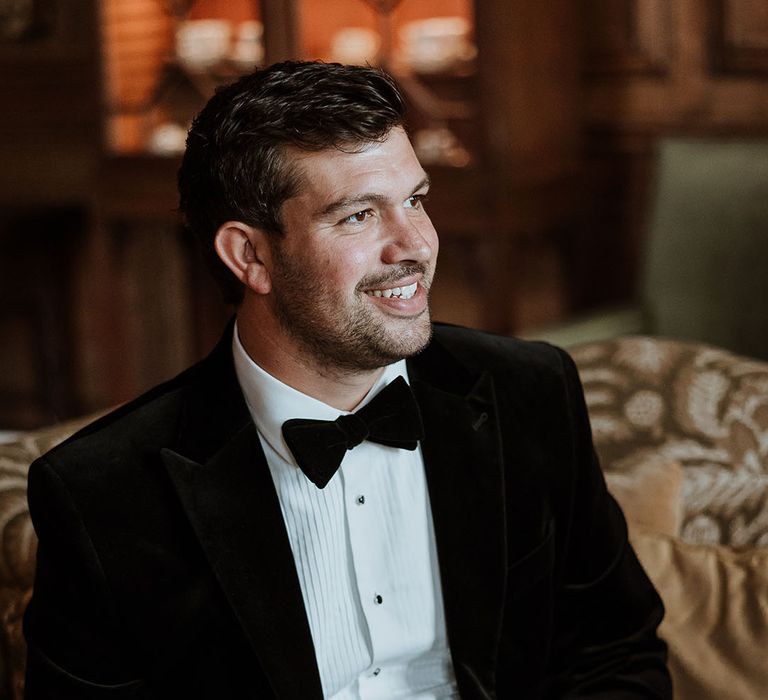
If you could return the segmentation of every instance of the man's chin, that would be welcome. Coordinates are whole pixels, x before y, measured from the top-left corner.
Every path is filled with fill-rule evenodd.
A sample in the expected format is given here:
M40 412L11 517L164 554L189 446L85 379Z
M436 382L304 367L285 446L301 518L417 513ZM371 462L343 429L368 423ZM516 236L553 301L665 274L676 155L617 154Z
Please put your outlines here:
M425 309L416 319L408 319L407 329L400 328L397 334L397 351L392 355L398 355L393 361L410 357L419 353L430 343L432 336L432 327L429 310Z
M412 356L419 353L427 347L431 341L433 333L433 329L429 312L429 310L427 310L420 320L422 326L420 336L414 339L414 344L412 350L408 356Z

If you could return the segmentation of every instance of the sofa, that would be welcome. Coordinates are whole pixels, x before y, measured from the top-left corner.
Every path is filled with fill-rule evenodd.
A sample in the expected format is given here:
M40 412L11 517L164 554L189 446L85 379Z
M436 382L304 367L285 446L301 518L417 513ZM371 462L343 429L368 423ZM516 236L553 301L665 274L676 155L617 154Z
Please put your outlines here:
M584 387L595 442L610 490L621 504L630 526L630 538L642 563L663 598L667 613L659 633L668 642L676 698L687 700L755 700L768 697L768 365L709 346L647 337L627 337L581 345L569 349L577 364Z
M676 698L683 700L752 700L768 696L768 365L704 345L647 337L630 337L584 344L570 349L582 377L596 445L609 487L626 512L633 547L664 600L667 611L660 633L668 643ZM22 435L17 441L0 446L0 700L22 698L25 651L21 623L34 578L35 537L26 504L26 473L32 460L94 418L90 417Z

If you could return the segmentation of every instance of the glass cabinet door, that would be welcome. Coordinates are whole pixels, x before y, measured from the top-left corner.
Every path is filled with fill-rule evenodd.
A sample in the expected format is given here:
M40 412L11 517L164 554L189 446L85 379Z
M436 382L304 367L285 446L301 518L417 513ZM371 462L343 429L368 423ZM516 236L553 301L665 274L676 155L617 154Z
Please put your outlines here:
M176 155L182 151L190 120L212 94L217 85L229 82L239 75L250 71L264 62L263 31L259 0L101 0L99 6L102 37L102 55L107 151L117 154L151 153L158 155Z
M425 166L463 167L470 164L476 150L476 129L472 124L474 113L474 80L476 57L472 0L297 0L298 46L303 58L382 66L396 77L408 101L411 133L417 153Z
M396 76L408 100L411 132L417 152L426 166L464 167L471 164L477 150L477 126L473 123L475 112L475 57L474 26L471 0L247 0L100 0L107 151L114 154L178 155L182 151L190 120L218 86L275 58L291 57L383 66ZM270 46L279 46L278 56L270 56Z

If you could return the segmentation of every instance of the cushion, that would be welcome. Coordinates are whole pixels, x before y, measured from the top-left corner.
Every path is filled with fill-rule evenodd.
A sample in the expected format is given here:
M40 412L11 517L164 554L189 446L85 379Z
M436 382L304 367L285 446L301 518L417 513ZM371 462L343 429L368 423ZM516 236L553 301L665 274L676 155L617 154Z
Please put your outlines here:
M658 458L634 464L625 471L609 471L606 475L607 486L621 506L628 521L631 540L640 560L664 601L667 614L658 633L669 644L669 663L677 700L749 700L764 696L768 687L768 665L765 661L765 651L768 647L768 549L755 548L739 551L723 546L685 543L677 538L681 521L682 466L677 461Z
M768 546L768 364L700 344L646 337L627 337L614 340L592 343L570 349L582 378L598 455L607 470L627 472L635 465L658 456L679 461L684 469L682 538L693 543L730 544L738 547Z
M673 536L679 534L682 518L682 492L683 472L682 467L678 461L659 457L640 464L627 471L608 471L605 476L608 488L623 510L631 532L636 527Z
M667 612L659 633L669 645L669 664L674 683L676 700L751 700L765 697L768 692L768 664L765 659L768 646L768 549L752 548L742 551L715 545L694 545L666 535L636 529L632 535L632 542L639 558L663 599Z

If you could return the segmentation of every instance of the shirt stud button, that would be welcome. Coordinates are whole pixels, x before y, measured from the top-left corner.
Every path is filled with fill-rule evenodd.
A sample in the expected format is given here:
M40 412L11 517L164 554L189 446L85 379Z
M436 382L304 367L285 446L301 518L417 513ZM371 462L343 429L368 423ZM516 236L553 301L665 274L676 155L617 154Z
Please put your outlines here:
M374 597L374 603L378 605L380 605L383 603L383 599L381 595L377 594Z
M373 676L377 676L380 674L381 670L380 668L375 668L373 672Z
M356 500L356 501L358 505L362 505L365 504L365 496L363 495L359 495Z

